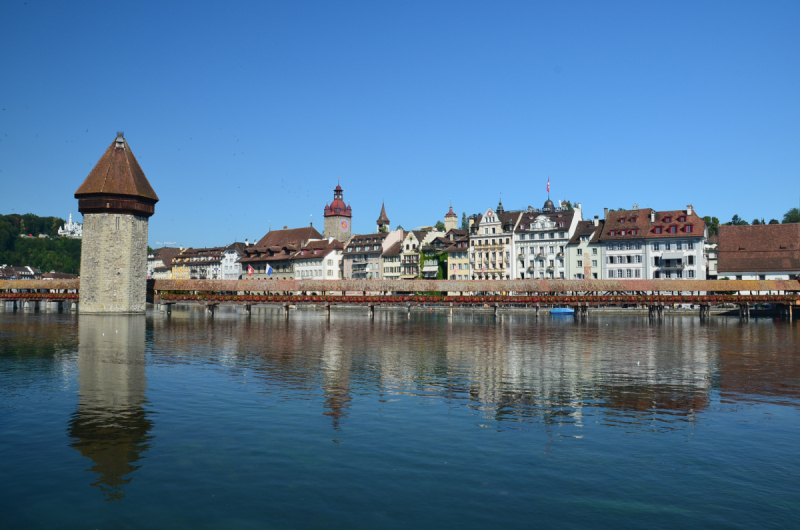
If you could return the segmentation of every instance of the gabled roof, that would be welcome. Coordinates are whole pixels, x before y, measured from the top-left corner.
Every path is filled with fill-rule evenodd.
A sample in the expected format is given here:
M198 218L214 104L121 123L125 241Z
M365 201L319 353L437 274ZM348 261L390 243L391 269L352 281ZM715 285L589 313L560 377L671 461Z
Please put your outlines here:
M245 250L248 246L242 242L234 242L226 247L224 250L227 251L232 251L230 250L237 252L241 256L245 255Z
M590 236L595 236L590 239L591 243L591 239L598 240L598 239L603 227L600 221L596 227L593 221L589 220L590 221L579 221L574 234L567 244L578 244L581 237Z
M311 239L322 239L323 237L315 228L309 226L305 227L292 229L274 230L269 232L256 243L253 247L256 249L263 249L272 246L281 246L291 244L299 248L301 246Z
M800 224L793 224L742 226L727 226L723 225L719 227L718 272L800 271Z
M159 199L143 172L121 132L106 150L90 173L75 193L76 198L92 194L108 194L138 197L157 202Z
M522 216L515 230L516 233L524 232L528 232L527 228L539 217L544 216L557 225L554 229L564 230L570 228L575 213L573 209L569 211L567 211L548 213L529 213L525 211L522 212ZM564 223L563 227L558 226L558 224L563 222ZM525 230L521 227L525 225Z
M327 240L317 241L310 241L293 256L293 260L318 259L324 257L336 250L343 250L343 244L339 241L334 239L331 243Z

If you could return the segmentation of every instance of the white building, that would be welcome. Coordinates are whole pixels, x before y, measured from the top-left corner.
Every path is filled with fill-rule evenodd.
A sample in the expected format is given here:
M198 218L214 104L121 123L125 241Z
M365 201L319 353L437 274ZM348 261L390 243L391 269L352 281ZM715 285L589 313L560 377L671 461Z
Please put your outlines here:
M337 280L343 278L343 269L342 258L344 245L334 238L308 241L295 255L292 259L294 267L294 279L301 280Z
M600 241L603 247L603 278L658 279L706 279L704 243L707 237L707 230L704 222L694 211L690 204L686 210L658 211L649 208L641 209L635 204L632 209L607 213Z
M523 212L518 224L514 231L512 252L514 256L512 273L514 278L519 279L533 278L538 279L567 279L567 245L582 218L582 211L580 203L573 209L556 205L548 198L542 209L535 209L529 206L527 210Z
M246 240L245 243L235 242L224 249L220 263L221 272L222 274L221 278L227 280L237 280L242 279L242 264L237 261L246 255L245 250L250 240Z
M69 215L69 220L62 227L58 229L58 234L59 236L77 239L82 239L82 224L73 221L71 211Z
M513 265L512 254L514 247L514 231L522 216L522 211L505 212L501 200L495 210L488 208L484 214L477 216L473 216L470 228L470 266L472 279L482 279L503 280L513 278Z
M567 279L601 279L603 267L602 262L602 245L599 240L602 233L604 222L596 216L593 220L578 222L575 232L567 245L566 274Z

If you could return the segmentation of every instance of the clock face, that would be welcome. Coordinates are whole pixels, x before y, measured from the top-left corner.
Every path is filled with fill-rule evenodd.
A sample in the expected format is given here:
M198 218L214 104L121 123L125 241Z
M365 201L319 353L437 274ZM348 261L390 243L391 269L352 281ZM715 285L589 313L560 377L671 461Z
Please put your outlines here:
M340 224L342 230L347 230L349 225L348 226L348 221L343 219Z

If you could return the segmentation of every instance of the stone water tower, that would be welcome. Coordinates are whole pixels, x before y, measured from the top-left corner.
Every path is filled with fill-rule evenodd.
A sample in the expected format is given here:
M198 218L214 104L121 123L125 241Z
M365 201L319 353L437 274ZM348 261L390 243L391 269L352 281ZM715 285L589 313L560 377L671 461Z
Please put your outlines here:
M118 133L116 138L108 148L75 194L84 220L81 258L80 313L144 313L146 301L148 218L154 214L155 204L159 199L145 176L122 133Z

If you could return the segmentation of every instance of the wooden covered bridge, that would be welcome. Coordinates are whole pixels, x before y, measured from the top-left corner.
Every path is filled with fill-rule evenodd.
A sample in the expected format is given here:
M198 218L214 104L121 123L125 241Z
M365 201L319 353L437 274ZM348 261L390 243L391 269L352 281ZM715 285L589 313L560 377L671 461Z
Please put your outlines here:
M770 304L778 308L785 317L792 319L792 309L800 303L800 282L793 280L503 280L496 281L477 280L148 280L148 301L169 312L174 304L198 304L204 306L211 316L221 304L242 305L248 314L254 305L277 305L283 307L288 319L290 306L301 304L323 306L329 316L332 305L359 305L368 307L371 316L376 306L403 307L409 312L413 306L448 307L451 314L454 307L489 307L495 310L505 307L551 308L568 307L575 309L575 317L586 317L589 307L647 307L652 317L662 317L665 307L688 304L697 308L702 319L708 317L711 307L733 305L739 308L740 316L748 318L752 307L758 304ZM12 304L14 309L64 309L80 302L80 280L35 281L30 280L0 281L0 299L7 308Z

